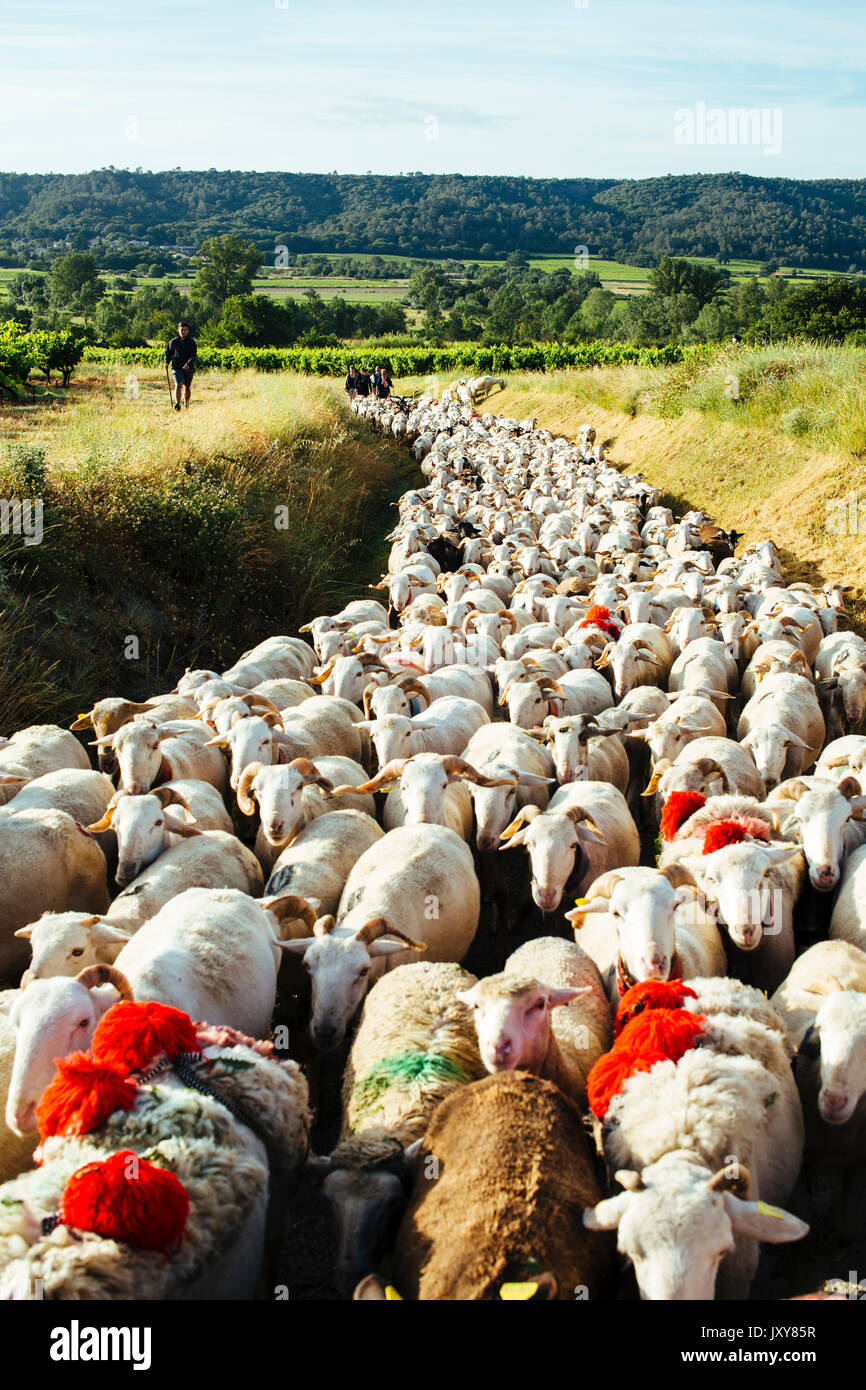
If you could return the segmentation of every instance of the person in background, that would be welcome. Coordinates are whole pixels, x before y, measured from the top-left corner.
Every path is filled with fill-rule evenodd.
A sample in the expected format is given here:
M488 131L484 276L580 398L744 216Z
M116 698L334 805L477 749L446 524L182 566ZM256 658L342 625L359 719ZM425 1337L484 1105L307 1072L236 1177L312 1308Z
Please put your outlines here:
M345 381L345 389L350 401L354 400L358 393L358 374L354 364L350 364Z
M372 385L369 371L363 366L358 376L357 393L363 397L369 397Z
M197 345L189 330L187 321L179 321L178 326L178 336L170 340L165 351L165 365L171 364L172 375L175 385L175 397L174 410L181 411L181 394L185 391L185 405L189 407L191 384L197 361Z
M374 382L375 396L380 399L389 399L391 392L391 388L392 382L386 367L377 367Z

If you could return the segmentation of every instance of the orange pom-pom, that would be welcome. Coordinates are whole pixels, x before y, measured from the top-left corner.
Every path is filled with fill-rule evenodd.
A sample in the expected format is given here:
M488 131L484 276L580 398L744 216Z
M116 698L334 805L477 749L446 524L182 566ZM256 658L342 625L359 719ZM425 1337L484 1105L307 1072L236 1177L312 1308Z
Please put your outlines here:
M680 826L705 804L706 798L702 793L691 791L674 791L666 800L661 816L660 829L661 837L667 841L672 840Z
M128 1149L112 1154L107 1160L91 1163L73 1172L66 1185L61 1202L61 1213L64 1223L78 1230L89 1231L142 1249L166 1251L180 1242L186 1225L190 1206L187 1192L175 1174L151 1163Z
M686 1052L693 1048L696 1040L704 1031L705 1018L682 1009L649 1008L630 1020L622 1029L611 1050L595 1063L587 1079L587 1097L593 1113L600 1119L604 1119L610 1104L632 1075L648 1071L658 1062L666 1060L677 1061Z
M680 979L672 980L658 981L651 980L640 982L629 989L620 1001L615 1018L614 1035L618 1035L628 1022L646 1009L678 1009L682 1007L684 999L698 997L696 992Z
M579 629L594 626L601 629L615 640L619 637L620 629L612 620L611 610L603 605L591 605L584 618L578 625Z
M196 1053L200 1051L193 1022L187 1014L175 1008L156 1002L138 1002L123 1000L111 1007L96 1026L91 1049L95 1058L130 1071L140 1071L162 1054L172 1058L181 1053Z
M35 1112L42 1140L54 1135L84 1134L100 1127L116 1109L131 1110L136 1103L137 1091L135 1083L121 1070L110 1064L95 1061L89 1054L80 1052L56 1061L57 1072L43 1093Z

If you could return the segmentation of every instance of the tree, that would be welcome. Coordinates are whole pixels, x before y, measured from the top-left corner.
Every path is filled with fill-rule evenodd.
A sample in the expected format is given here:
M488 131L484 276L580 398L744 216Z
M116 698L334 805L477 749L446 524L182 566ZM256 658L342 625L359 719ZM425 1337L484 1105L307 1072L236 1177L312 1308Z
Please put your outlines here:
M792 289L781 299L772 304L767 315L767 323L773 333L779 336L799 336L840 341L851 333L866 328L866 289L840 276L833 276L810 285Z
M95 258L87 252L73 252L54 261L48 274L48 294L52 304L60 308L73 308L83 294L92 298L101 297L95 288L100 284L97 273L98 269Z
M211 320L201 335L202 341L221 347L236 344L248 346L286 346L294 340L297 315L290 311L295 307L289 304L284 307L268 296L248 294L229 297L224 303L219 320Z
M190 295L202 309L203 317L218 316L226 300L231 297L247 295L252 292L253 279L262 265L263 257L257 246L232 233L207 239L202 245L197 258L198 266Z
M665 297L686 294L696 299L700 307L709 302L730 280L729 272L704 264L683 259L676 259L663 254L657 267L650 271L649 278L653 291Z

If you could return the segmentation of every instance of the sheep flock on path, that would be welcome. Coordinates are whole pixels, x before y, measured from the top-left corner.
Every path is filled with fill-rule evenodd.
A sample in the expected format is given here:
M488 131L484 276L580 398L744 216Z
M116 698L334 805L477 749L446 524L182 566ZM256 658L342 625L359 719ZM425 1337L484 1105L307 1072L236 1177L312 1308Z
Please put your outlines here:
M174 690L140 702L103 697L68 729L43 724L0 739L0 1066L0 1298L269 1298L299 1204L327 1199L334 1253L325 1294L361 1299L744 1299L784 1243L788 1295L813 1293L797 1250L859 1237L866 1142L866 766L866 641L839 628L847 587L786 584L772 539L744 550L703 511L676 518L647 481L608 462L590 424L572 441L476 406L500 381L487 377L415 399L353 401L362 422L410 448L425 483L402 496L379 592L244 652L228 671L187 670ZM329 1066L342 1069L341 1127L323 1147L311 1140Z

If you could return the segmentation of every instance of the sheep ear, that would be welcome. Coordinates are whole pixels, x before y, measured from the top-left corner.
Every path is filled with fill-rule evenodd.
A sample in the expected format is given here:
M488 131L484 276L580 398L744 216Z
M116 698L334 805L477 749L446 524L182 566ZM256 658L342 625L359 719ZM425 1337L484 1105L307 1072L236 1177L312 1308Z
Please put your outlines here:
M390 954L407 949L405 942L401 941L396 941L380 938L368 944L368 950L371 957Z
M275 944L283 950L289 952L303 956L306 952L314 943L317 938L313 937L306 937L306 938L283 940L276 940Z
M745 1201L726 1191L724 1195L724 1202L734 1230L755 1239L771 1243L786 1243L801 1239L809 1233L809 1225L789 1213L761 1201Z
M14 931L13 935L17 938L27 940L31 939L33 928L31 924Z
M566 1004L581 996L592 993L592 986L588 985L583 987L576 988L564 987L548 989L548 1003L551 1008Z
M387 1295L385 1289L377 1275L369 1274L356 1285L352 1297L352 1301L387 1301Z
M601 1201L594 1207L585 1209L583 1213L583 1224L587 1229L600 1231L616 1229L625 1211L629 1196L629 1192L623 1192L612 1198Z
M119 928L108 922L103 921L97 918L88 927L93 941L99 944L124 943L129 940L131 934L127 931Z

